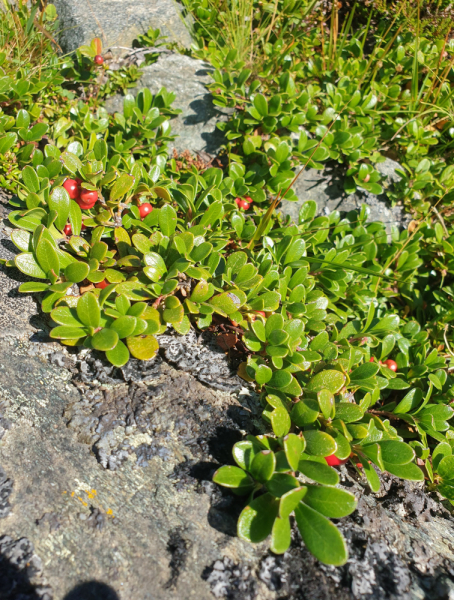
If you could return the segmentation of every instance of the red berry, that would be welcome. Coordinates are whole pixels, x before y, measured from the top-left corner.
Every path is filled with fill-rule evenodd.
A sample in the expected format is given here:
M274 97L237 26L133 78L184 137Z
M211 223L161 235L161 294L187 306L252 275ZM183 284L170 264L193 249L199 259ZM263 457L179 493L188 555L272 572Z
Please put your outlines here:
M82 222L81 229L82 231L86 229L87 228L85 224L83 223Z
M236 199L235 197L235 203L236 203L238 207L240 207L240 203L243 201L241 199L237 197Z
M153 209L153 206L149 203L144 203L139 206L139 212L141 219L144 219L147 215L151 213Z
M95 286L97 288L102 289L106 288L109 284L105 279L100 282L96 283Z
M348 461L348 458L342 460L337 457L333 454L332 455L325 457L325 460L329 466L338 466L344 464Z
M96 55L94 59L95 63L99 65L102 65L104 62L104 60L102 56L100 55Z
M98 192L95 190L87 190L83 188L81 188L80 197L81 202L87 204L93 204L97 201L98 197Z
M82 210L88 210L92 208L93 208L97 201L89 203L84 202L79 198L80 199L76 200L77 203Z
M369 362L374 362L375 358L374 360L374 357L371 357L369 360Z
M68 194L71 199L75 199L79 198L80 190L79 191L79 186L77 182L77 180L71 179L66 179L64 183L63 184L64 190L65 188L68 193Z
M256 311L255 310L256 314L260 315L264 318L266 318L266 315L264 311Z
M240 200L240 201L241 202L237 203L240 209L248 210L250 208L250 204L244 200Z
M72 228L70 224L65 225L65 226L63 231L66 236L68 236L72 234Z
M394 372L396 372L398 368L398 367L397 363L393 360L389 359L390 360L386 360L384 363L388 368Z
M251 204L253 203L253 199L251 197L247 196L243 199L248 203Z

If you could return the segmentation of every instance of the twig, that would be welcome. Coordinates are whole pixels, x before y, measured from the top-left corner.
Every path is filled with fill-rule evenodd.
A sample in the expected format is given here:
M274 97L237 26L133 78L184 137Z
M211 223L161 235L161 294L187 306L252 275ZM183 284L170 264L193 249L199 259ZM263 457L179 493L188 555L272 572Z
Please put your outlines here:
M432 210L440 222L442 226L447 237L449 237L449 233L448 231L445 223L444 220L438 211L435 206L432 206Z

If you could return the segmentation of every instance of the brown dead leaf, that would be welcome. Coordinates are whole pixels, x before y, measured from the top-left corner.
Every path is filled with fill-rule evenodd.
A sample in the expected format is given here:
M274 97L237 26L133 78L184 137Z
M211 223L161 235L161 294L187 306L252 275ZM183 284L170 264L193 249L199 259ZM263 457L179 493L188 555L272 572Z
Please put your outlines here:
M231 348L235 346L238 340L236 334L232 333L222 333L216 337L216 341L219 346L222 350L227 351Z

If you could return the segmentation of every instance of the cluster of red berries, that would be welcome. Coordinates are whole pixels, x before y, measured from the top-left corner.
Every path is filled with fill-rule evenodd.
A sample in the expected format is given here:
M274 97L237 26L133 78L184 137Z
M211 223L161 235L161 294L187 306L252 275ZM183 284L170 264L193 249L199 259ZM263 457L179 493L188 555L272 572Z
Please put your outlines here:
M76 179L66 179L63 185L71 199L75 200L82 210L87 210L93 208L98 199L98 192L95 190L89 190L82 187L82 180L78 178Z
M253 201L251 197L247 196L243 199L237 197L235 200L236 203L239 208L244 210L248 210Z
M393 360L391 359L389 359L383 362L379 361L379 364L387 366L391 371L396 372L397 372L398 368L398 367L397 363ZM371 357L369 361L370 362L374 362L374 357Z

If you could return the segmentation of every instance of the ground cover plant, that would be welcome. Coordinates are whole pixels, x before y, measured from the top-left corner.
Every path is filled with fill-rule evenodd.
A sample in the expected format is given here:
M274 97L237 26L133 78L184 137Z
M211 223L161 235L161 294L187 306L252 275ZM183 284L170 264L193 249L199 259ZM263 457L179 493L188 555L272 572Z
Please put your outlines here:
M217 166L177 165L176 159L167 160L166 144L171 138L172 95L163 90L153 97L148 90L124 98L124 111L109 117L97 96L76 95L81 63L103 69L100 41L79 50L70 68L48 40L49 63L62 75L56 84L66 110L40 118L48 87L37 84L26 103L16 104L13 79L5 70L0 156L5 188L14 190L9 218L18 255L6 263L32 278L19 291L36 294L51 326L50 336L68 345L105 353L106 359L120 368L131 358L151 360L159 350L159 335L170 327L183 336L192 327L211 330L222 346L243 356L238 374L256 388L263 407L263 430L234 445L232 464L218 468L213 480L247 500L238 522L238 536L254 543L270 537L271 550L282 554L289 546L293 517L308 549L321 561L339 566L347 560L346 544L333 521L355 511L356 497L339 487L338 465L348 462L374 493L381 487L378 472L385 471L404 479L425 482L428 488L454 504L454 393L452 340L454 232L451 225L453 168L448 164L451 148L450 39L430 42L410 34L400 21L367 17L356 32L351 11L341 20L342 34L336 36L337 2L330 13L331 30L309 19L314 2L250 3L251 12L239 15L259 29L262 41L251 49L247 38L233 52L226 41L215 37L217 18L210 3L193 0L188 6L196 16L197 49L217 67L212 91L216 103L236 109L224 127L228 141ZM374 164L384 157L384 145L402 161L402 181L392 194L414 212L408 230L393 229L390 241L382 223L367 223L368 210L317 216L315 201L302 204L297 224L274 212L280 198L297 199L290 186L299 165L321 168L327 159L346 164L346 190L382 191ZM55 17L49 6L35 18ZM30 23L31 14L23 6L22 23Z

